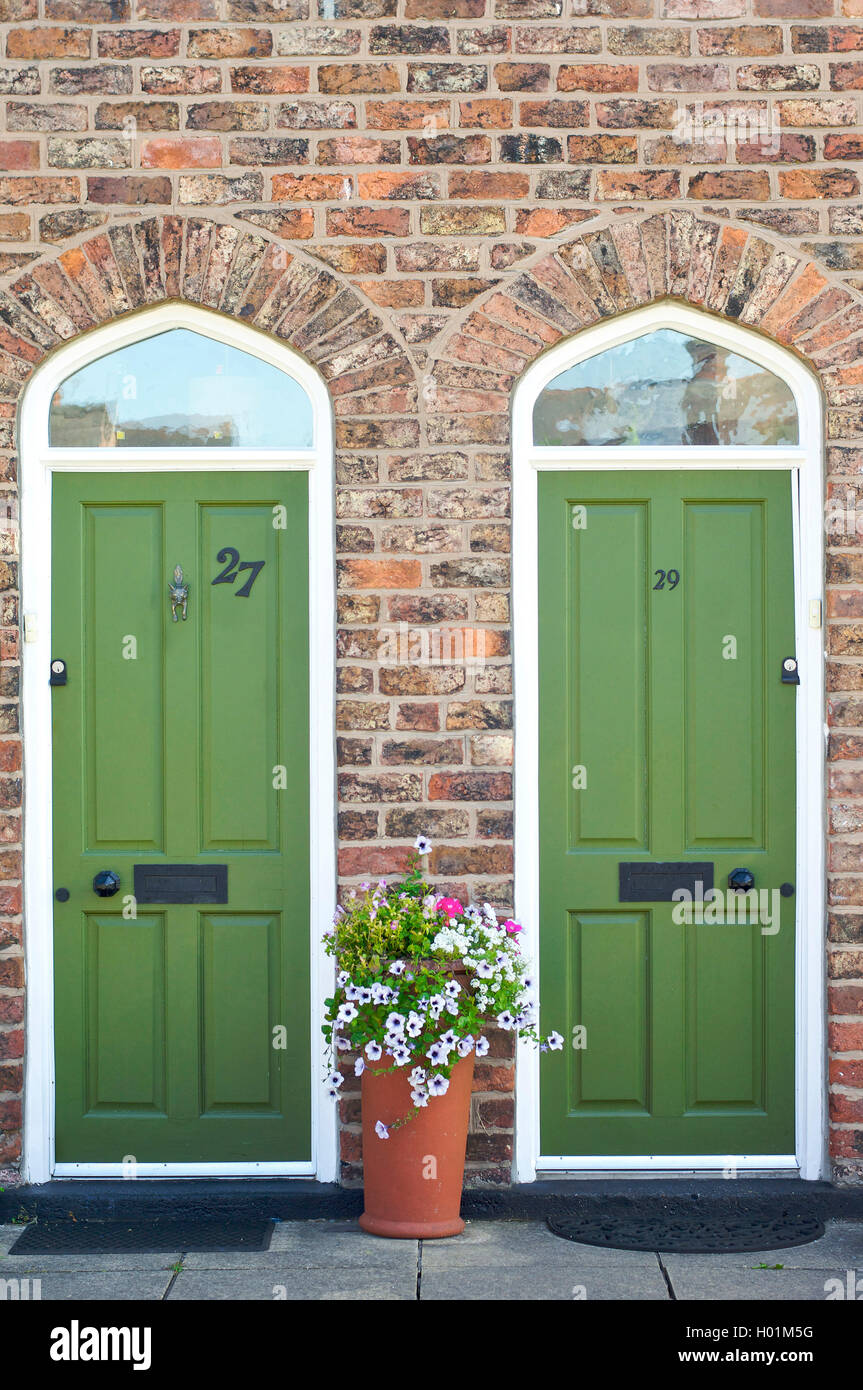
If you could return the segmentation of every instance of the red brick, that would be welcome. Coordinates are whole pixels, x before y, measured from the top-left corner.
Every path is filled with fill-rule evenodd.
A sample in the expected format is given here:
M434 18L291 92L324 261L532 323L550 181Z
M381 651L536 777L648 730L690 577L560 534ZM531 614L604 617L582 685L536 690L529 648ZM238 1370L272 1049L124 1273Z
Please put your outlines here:
M272 196L274 200L303 202L330 201L342 201L352 190L352 181L343 175L319 173L274 175L272 181Z
M180 169L200 167L218 168L222 161L222 147L218 138L197 138L175 139L162 138L145 140L141 143L140 160L141 168Z
M410 230L410 215L407 209L358 209L343 211L332 210L327 213L327 234L335 236L383 236L407 236Z
M78 28L46 27L33 29L11 30L6 38L6 57L16 59L88 58L91 51L91 31Z
M38 169L40 160L40 149L37 141L13 140L0 140L0 170L9 171L19 171L29 169Z
M358 559L345 561L341 568L341 573L344 583L339 587L362 588L418 588L421 582L422 572L420 561L412 560L397 560L393 559L377 560Z
M575 64L577 65L562 65L559 70L557 83L559 91L586 91L604 93L637 92L639 84L639 68L628 65Z

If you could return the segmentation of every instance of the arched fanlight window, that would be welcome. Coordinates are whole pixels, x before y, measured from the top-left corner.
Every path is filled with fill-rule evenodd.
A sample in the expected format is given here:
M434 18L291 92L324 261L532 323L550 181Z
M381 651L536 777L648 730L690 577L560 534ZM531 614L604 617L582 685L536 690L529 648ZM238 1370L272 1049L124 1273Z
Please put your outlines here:
M613 346L566 369L548 383L535 402L533 417L533 444L545 446L777 446L798 444L798 419L794 397L788 384L765 368L727 348L670 328L661 328Z
M313 406L304 388L292 377L254 355L186 328L173 328L113 351L81 368L63 381L52 397L50 412L50 445L69 448L180 448L307 449L313 446Z

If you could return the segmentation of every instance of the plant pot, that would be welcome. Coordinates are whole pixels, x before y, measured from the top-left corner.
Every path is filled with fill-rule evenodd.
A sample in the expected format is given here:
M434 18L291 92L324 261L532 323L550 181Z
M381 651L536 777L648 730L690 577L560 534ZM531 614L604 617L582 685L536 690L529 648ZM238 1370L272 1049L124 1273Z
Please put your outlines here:
M358 1222L367 1233L394 1238L439 1238L462 1233L465 1224L459 1215L462 1191L474 1061L473 1052L454 1066L446 1094L434 1098L404 1125L390 1132L389 1139L380 1139L374 1130L378 1120L389 1125L412 1109L407 1067L377 1074L367 1069L362 1076L362 1099L364 1210Z

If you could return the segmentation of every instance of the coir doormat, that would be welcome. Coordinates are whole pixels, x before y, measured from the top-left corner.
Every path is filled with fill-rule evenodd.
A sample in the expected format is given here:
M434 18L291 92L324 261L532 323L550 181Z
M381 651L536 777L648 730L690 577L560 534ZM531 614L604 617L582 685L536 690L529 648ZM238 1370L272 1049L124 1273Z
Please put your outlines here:
M707 1254L766 1251L810 1243L825 1234L823 1222L811 1216L748 1214L744 1213L675 1215L634 1213L610 1214L560 1214L547 1218L548 1227L555 1235L580 1243L611 1248L656 1252Z
M269 1248L274 1223L267 1220L226 1221L179 1219L129 1221L53 1220L37 1220L27 1226L9 1251L9 1255L99 1253L144 1253L262 1251Z

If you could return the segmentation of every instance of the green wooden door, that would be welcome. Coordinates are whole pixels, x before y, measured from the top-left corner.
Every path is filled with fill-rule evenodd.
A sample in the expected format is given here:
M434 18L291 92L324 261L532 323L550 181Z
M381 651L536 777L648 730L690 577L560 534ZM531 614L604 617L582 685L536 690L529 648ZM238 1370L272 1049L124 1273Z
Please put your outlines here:
M542 1061L541 1150L543 1155L669 1155L794 1154L794 897L780 894L795 878L795 686L781 683L782 659L794 654L791 493L785 472L540 473L539 526L541 991L544 1026L565 1033L565 1047ZM724 901L699 908L656 898L640 865L710 865ZM729 872L749 868L762 897L758 914L726 890ZM634 891L621 889L621 864L635 865Z
M56 1078L56 1152L58 1161L109 1163L133 1156L143 1162L301 1161L310 1159L308 631L307 480L306 473L54 474L52 653L68 663L68 684L53 689ZM134 866L189 865L188 882L217 864L227 869L227 901L134 901ZM168 584L178 563L189 586L187 620L172 621ZM91 883L103 868L117 871L122 883L117 895L100 899ZM171 896L171 885L156 884L155 898Z

